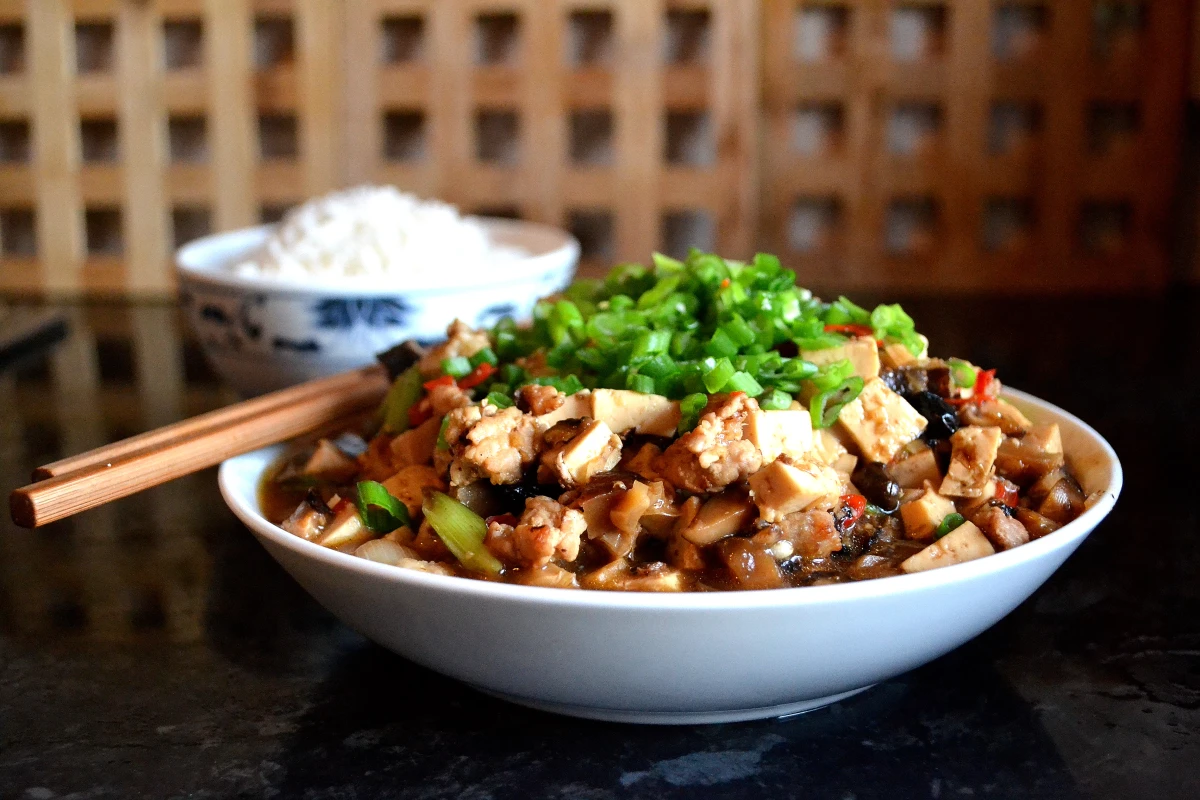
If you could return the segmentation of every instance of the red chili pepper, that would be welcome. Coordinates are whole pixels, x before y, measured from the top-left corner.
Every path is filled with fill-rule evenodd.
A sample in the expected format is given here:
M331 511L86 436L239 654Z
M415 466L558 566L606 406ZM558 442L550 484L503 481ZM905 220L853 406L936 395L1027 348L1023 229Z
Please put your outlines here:
M482 383L497 370L490 362L482 362L470 373L459 380L457 385L462 389L470 389Z
M431 405L428 398L424 398L409 408L408 417L410 427L417 427L432 417L433 413Z
M728 278L722 280L720 286L722 289L727 288L731 285L731 280Z
M442 375L423 384L423 388L427 391L431 391L435 388L443 386L449 386L454 385L455 379L450 375Z
M998 479L994 481L996 493L995 497L1003 502L1006 506L1016 507L1019 501L1019 494L1016 489Z
M490 516L486 518L486 523L489 525L494 522L516 527L519 521L517 517L510 513L505 513L498 515Z
M976 383L974 389L974 397L980 399L994 397L994 379L996 371L994 368L990 370L979 370L977 373Z
M839 498L841 505L848 507L851 513L846 519L843 525L846 529L854 524L864 515L867 504L865 496L854 494L856 495L844 495Z
M824 331L831 333L839 333L858 336L874 336L874 331L870 326L851 324L840 324L836 325L824 325Z

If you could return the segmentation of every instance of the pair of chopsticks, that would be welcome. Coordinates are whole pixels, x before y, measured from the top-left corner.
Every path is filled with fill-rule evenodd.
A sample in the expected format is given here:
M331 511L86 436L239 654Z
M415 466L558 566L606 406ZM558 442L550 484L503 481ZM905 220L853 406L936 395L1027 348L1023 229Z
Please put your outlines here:
M315 380L233 405L37 468L31 484L10 493L10 510L13 521L24 528L38 527L215 465L228 458L312 432L379 404L391 384L384 366L374 365L325 378Z

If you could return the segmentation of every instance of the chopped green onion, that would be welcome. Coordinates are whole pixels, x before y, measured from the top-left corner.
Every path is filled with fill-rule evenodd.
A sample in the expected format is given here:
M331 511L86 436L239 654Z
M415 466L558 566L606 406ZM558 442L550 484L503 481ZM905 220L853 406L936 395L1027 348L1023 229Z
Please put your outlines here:
M443 417L440 425L438 435L435 446L437 450L445 451L449 449L448 443L445 436L450 420L450 415L448 414Z
M655 394L655 382L653 378L647 375L636 373L632 373L628 376L627 383L627 388L633 391L644 394Z
M495 352L489 347L485 347L469 358L469 362L472 369L483 363L488 363L494 366L499 365L499 360Z
M376 534L386 534L402 526L412 526L412 520L405 505L395 497L380 483L373 481L363 481L356 485L356 503L360 517L367 528Z
M403 432L409 428L408 410L420 400L423 390L423 380L415 364L395 379L382 405L384 429L390 433L397 434Z
M684 433L695 427L701 412L706 406L708 402L708 396L702 393L695 393L687 395L680 403L681 419L678 428L679 433Z
M500 391L492 390L486 397L486 401L491 405L499 409L505 409L513 406L514 402L508 395Z
M721 391L736 372L735 368L728 358L721 358L710 371L704 374L703 381L705 387L709 393L715 393Z
M473 367L468 358L461 356L445 359L441 363L441 369L443 374L450 375L457 379L465 376L471 372Z
M812 399L809 410L814 428L827 428L832 426L837 420L841 410L845 405L857 398L863 387L864 383L861 377L855 376L844 380L837 388L821 392Z
M726 383L724 389L730 392L743 392L751 397L756 397L764 392L764 388L748 373L743 371L739 371L734 373Z
M967 362L959 359L951 358L949 362L952 376L956 385L962 388L971 388L975 385L977 376L976 369Z
M635 358L665 352L669 349L671 338L671 332L663 330L645 331L639 334L633 345L632 356Z
M817 389L824 392L832 391L841 385L854 374L853 364L846 358L820 367L816 374L810 379Z
M758 400L759 406L765 410L784 410L790 408L793 401L792 395L778 389L773 389Z
M705 352L714 357L731 357L738 352L738 344L724 328L718 328L713 334L709 342L705 347Z
M945 516L934 532L934 539L939 539L956 529L966 522L965 517L958 513L951 513Z
M432 492L426 499L423 508L425 518L449 550L463 566L473 571L498 576L503 570L502 564L483 546L488 529L485 520L462 504L441 492Z

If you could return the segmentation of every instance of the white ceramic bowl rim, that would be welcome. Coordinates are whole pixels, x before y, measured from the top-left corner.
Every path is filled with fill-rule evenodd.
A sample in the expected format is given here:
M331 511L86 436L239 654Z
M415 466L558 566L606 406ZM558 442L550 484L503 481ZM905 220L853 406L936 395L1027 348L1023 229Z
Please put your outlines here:
M221 492L228 505L243 522L272 541L331 567L382 577L427 588L451 591L502 602L613 608L633 608L666 612L685 610L777 608L783 606L816 606L970 581L979 576L1032 561L1085 536L1112 510L1123 486L1123 471L1115 451L1095 430L1073 415L1026 393L1005 388L1004 395L1071 422L1104 454L1109 472L1109 483L1100 489L1104 495L1081 516L1051 534L1018 547L965 563L923 572L837 584L752 591L689 592L677 593L625 592L534 587L425 573L382 564L314 544L287 532L263 518L255 503L246 502L244 489L237 488L230 460L222 464L219 474ZM250 494L257 497L257 481Z
M261 245L276 225L261 225L213 234L187 243L177 251L175 259L178 270L190 280L222 287L282 294L322 294L361 297L407 295L433 295L459 292L465 288L478 289L539 281L561 269L565 253L569 254L567 261L574 263L580 252L579 241L567 232L544 224L494 217L476 217L499 244L519 247L529 252L529 256L505 262L502 270L490 271L485 278L478 273L469 274L469 283L458 279L454 270L449 269L434 280L427 278L403 278L398 282L387 282L379 278L319 278L301 283L268 277L238 275L228 269L231 262L245 258Z

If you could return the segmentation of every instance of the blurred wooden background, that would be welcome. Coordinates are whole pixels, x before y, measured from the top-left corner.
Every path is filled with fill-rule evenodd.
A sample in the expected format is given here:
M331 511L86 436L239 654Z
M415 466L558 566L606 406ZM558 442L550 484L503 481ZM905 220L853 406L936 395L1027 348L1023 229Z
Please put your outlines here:
M288 206L330 188L363 181L388 182L483 213L517 216L567 226L582 238L589 267L695 245L742 257L757 247L775 250L811 285L852 288L1130 288L1160 286L1168 275L1168 222L1177 185L1193 23L1188 0L943 0L20 0L0 0L0 293L167 295L174 289L168 260L175 244L210 231L277 219Z

